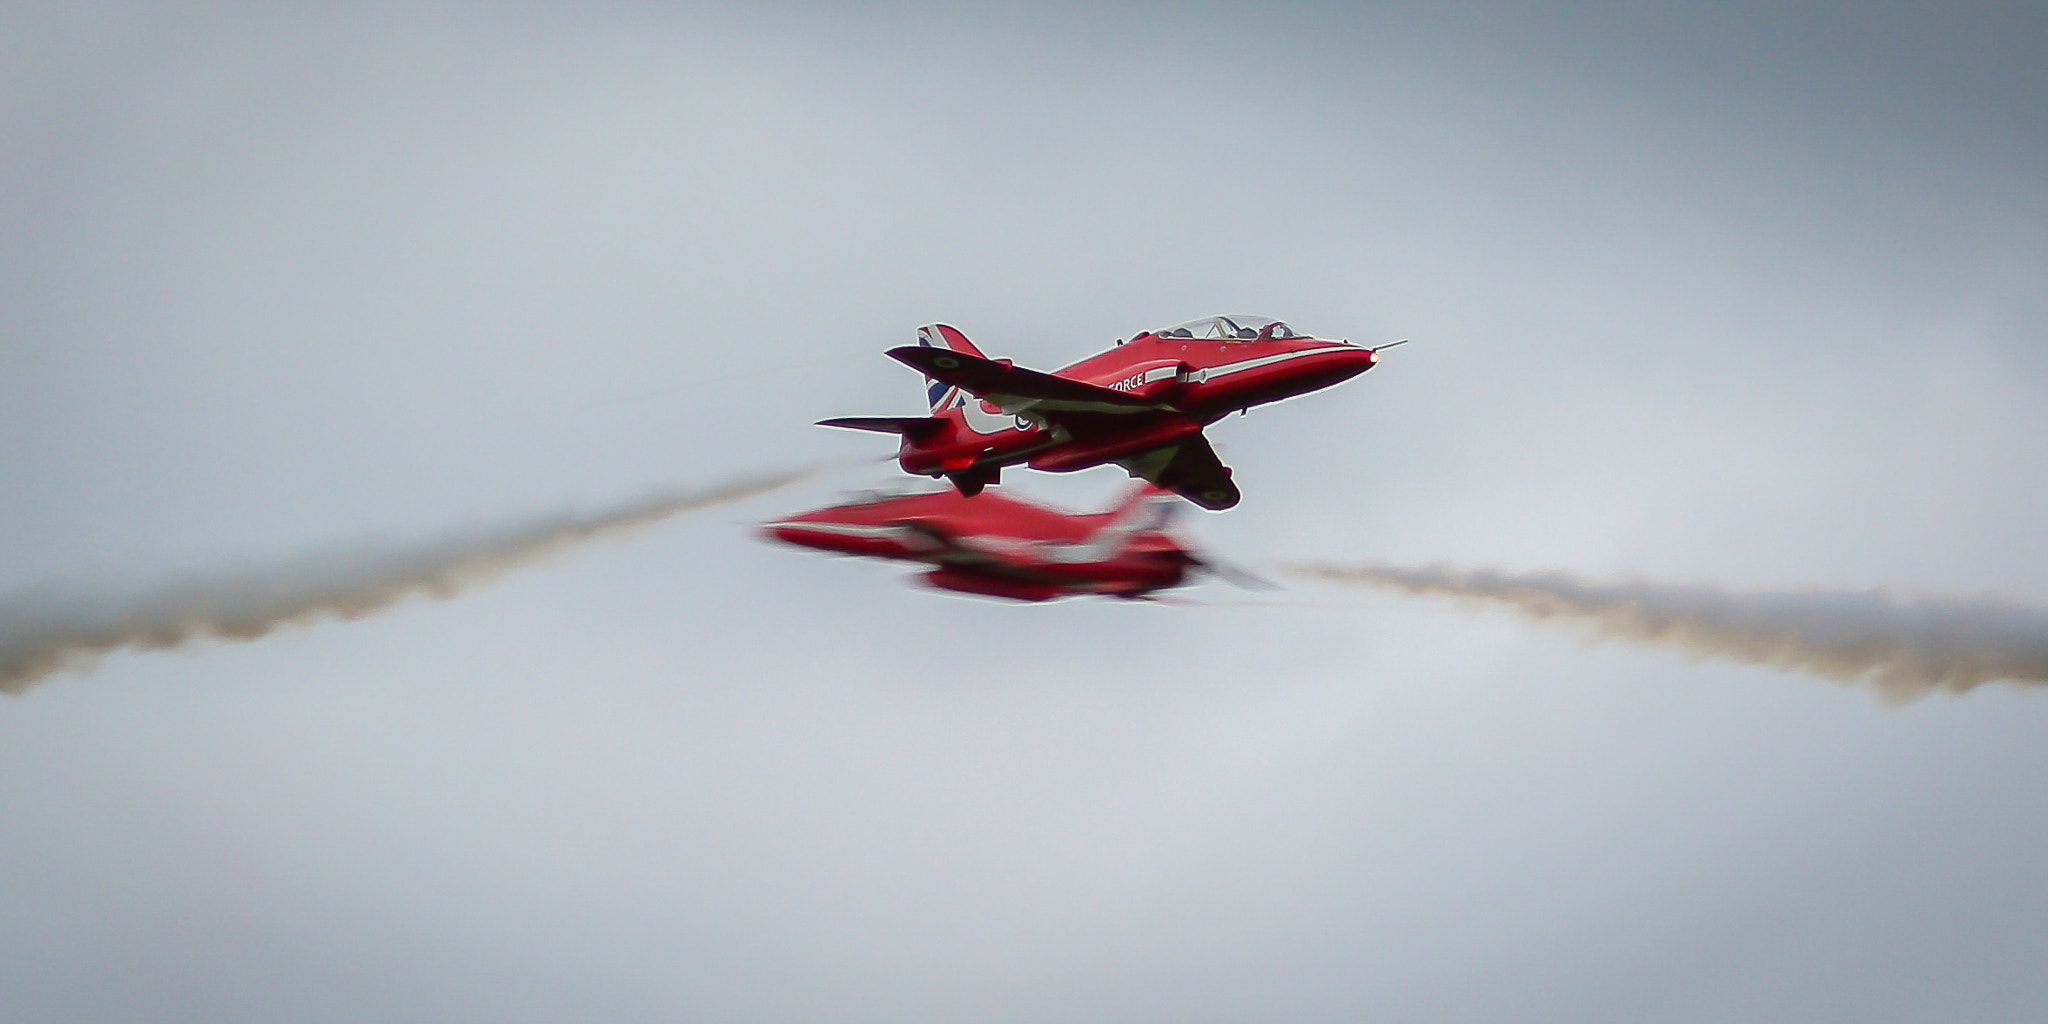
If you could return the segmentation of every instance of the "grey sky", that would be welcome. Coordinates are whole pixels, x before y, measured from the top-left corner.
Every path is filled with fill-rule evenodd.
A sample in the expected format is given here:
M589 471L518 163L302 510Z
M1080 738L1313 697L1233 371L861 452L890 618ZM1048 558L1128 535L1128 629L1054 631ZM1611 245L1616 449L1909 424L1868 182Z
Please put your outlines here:
M500 524L817 460L883 456L887 441L808 426L822 416L916 412L918 381L879 352L944 319L996 355L1054 367L1146 326L1240 308L1353 339L1417 338L1354 383L1215 427L1246 501L1189 529L1240 561L1451 562L1758 587L1898 585L2048 605L2048 137L2045 15L2000 7L1401 8L541 5L334 5L318 11L108 4L6 9L0 29L0 590L55 582L122 593L181 573ZM1283 608L1010 607L913 591L890 568L763 547L743 525L890 475L879 465L560 557L453 600L191 651L121 655L0 704L0 1019L9 1021L720 1020L2032 1021L2048 1001L2041 694L1997 686L1899 708L1805 676L1608 645L1427 601L1303 585ZM1012 478L1017 493L1082 507L1108 500L1120 474Z

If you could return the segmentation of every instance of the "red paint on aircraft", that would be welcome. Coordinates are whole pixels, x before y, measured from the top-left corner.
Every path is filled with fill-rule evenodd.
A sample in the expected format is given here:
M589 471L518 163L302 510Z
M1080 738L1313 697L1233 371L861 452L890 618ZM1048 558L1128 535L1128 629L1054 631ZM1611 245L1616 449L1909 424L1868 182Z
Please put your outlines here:
M869 497L763 524L763 534L784 542L835 553L917 562L934 567L918 577L924 585L958 592L1032 602L1089 594L1137 598L1184 583L1189 570L1207 564L1163 527L1180 501L1153 486L1140 485L1112 510L1095 514L1072 514L991 492L969 498L949 490Z
M1282 321L1236 315L1212 317L1137 335L1129 341L1051 374L985 358L960 331L944 324L920 329L920 344L889 350L888 355L926 374L931 406L929 417L851 417L821 421L826 425L900 434L898 462L907 473L950 477L962 495L972 496L997 479L1003 467L1020 464L1047 471L1068 472L1112 462L1211 511L1231 508L1241 494L1201 431L1228 414L1328 387L1365 372L1377 363L1377 350L1299 334Z

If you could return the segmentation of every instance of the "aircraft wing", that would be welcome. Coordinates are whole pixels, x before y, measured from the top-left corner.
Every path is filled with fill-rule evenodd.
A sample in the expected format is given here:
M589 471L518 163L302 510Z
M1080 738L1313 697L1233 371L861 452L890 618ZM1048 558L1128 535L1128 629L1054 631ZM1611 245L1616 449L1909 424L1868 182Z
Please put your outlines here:
M1162 405L1114 389L1015 366L944 349L924 346L906 346L888 350L887 355L942 383L962 388L1013 414L1028 410L1127 413L1157 410Z
M1119 461L1132 474L1179 494L1200 507L1214 511L1226 510L1239 503L1241 495L1231 477L1231 470L1222 464L1205 436L1197 434L1173 446L1159 449Z
M943 561L951 564L990 565L999 561L994 555L976 545L972 537L954 533L930 519L912 518L895 521L892 525L914 532L932 547L927 554L937 553Z

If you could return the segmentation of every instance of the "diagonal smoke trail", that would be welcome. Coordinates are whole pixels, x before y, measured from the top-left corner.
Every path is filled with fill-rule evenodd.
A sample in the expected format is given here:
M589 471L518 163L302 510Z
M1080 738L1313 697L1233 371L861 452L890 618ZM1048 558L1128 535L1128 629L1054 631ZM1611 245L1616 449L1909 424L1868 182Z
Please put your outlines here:
M740 479L693 491L656 493L598 512L549 516L507 526L459 531L430 541L398 546L363 545L329 550L296 560L181 578L136 594L118 597L66 595L48 587L0 598L0 691L18 693L60 669L85 666L101 655L123 648L169 649L199 638L253 640L284 626L330 618L354 620L413 596L447 598L467 587L571 545L652 524L680 514L728 504L788 486L821 471L809 468Z
M1892 702L1905 703L1937 690L1961 693L1993 680L2048 685L2048 613L1989 594L1974 598L1907 595L1885 589L1862 591L1797 590L1737 592L1709 586L1683 586L1645 582L1601 583L1558 571L1513 573L1496 570L1308 563L1288 567L1296 574L1328 581L1498 603L1536 620L1575 620L1592 627L1594 639L1618 639L1680 648L1698 655L1733 659L1871 685Z

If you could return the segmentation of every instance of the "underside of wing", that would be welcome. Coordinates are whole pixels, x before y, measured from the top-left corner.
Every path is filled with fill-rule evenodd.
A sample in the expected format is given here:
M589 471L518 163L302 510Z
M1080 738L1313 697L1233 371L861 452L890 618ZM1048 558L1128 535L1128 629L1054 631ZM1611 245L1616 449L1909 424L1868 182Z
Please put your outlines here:
M923 346L907 346L889 350L888 355L940 382L961 388L1013 414L1035 411L1077 411L1119 413L1141 412L1161 409L1162 405L1118 390L951 351Z
M1231 470L1222 463L1205 437L1198 434L1181 442L1118 461L1130 473L1180 495L1200 507L1213 511L1229 509L1239 503L1241 495L1232 478Z

